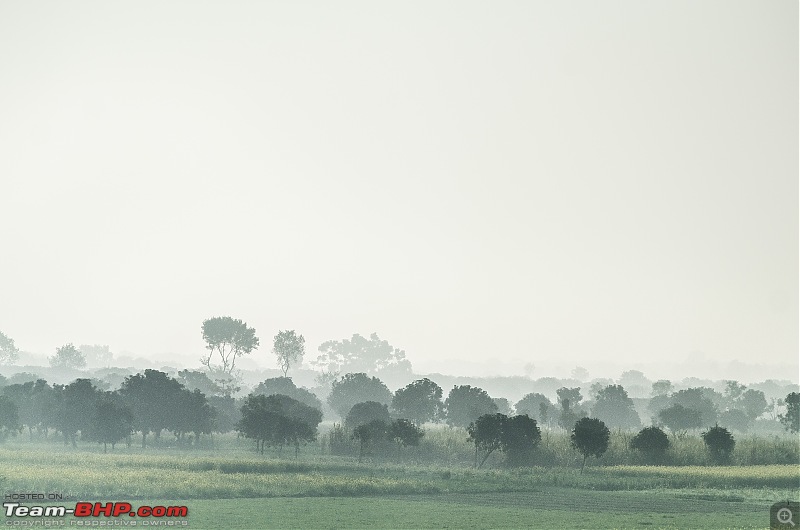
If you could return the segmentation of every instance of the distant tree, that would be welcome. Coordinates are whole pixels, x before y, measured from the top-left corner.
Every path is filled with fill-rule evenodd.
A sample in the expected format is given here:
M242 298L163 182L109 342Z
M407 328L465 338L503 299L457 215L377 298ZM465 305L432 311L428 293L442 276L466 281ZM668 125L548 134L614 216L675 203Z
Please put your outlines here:
M376 377L370 377L363 373L348 373L332 383L331 391L327 399L328 403L341 418L345 418L350 409L357 403L368 401L373 401L388 405L392 399L392 395L390 391L382 381Z
M555 410L554 406L547 397L539 393L528 393L521 400L516 403L515 408L517 414L526 414L532 418L538 418L540 424L546 424Z
M541 432L536 421L525 414L508 417L503 423L502 430L501 443L502 449L506 457L506 465L513 466L524 466L531 465L534 452L541 440Z
M388 424L382 420L374 420L368 423L358 426L353 432L352 437L359 441L359 463L361 463L363 456L367 453L370 446L378 442L387 438L390 428Z
M205 395L199 390L191 391L183 387L177 395L177 401L172 408L175 414L171 422L171 429L180 443L185 443L184 436L188 433L193 433L195 441L199 441L201 434L210 434L214 430L217 411L210 403Z
M69 343L57 349L55 355L49 358L50 365L55 368L63 368L78 369L86 367L86 361L83 355L73 344Z
M578 408L582 398L579 388L573 388L561 387L556 391L558 398L558 402L561 409L558 422L561 427L565 429L571 429L583 411Z
M97 396L94 413L91 418L90 429L90 436L93 440L103 444L104 453L107 453L107 445L111 443L112 451L118 442L129 437L133 428L133 415L130 409L122 403L118 395L112 392L107 392Z
M0 394L0 442L4 442L9 435L13 435L22 428L19 420L18 407L16 403L6 396Z
M398 459L400 458L400 447L418 446L425 433L423 430L407 419L398 419L391 422L390 428L387 435L397 444L398 452Z
M177 380L187 389L191 391L198 390L207 396L219 396L223 395L223 388L210 378L206 372L185 369L177 372Z
M401 417L410 419L416 425L435 420L441 414L443 390L440 386L427 378L415 381L396 391L392 399L392 409Z
M345 420L346 429L353 430L360 426L376 420L380 420L388 424L390 421L390 417L387 405L372 401L369 401L355 404L348 413Z
M71 442L73 447L77 447L76 438L79 431L82 435L91 433L91 415L85 412L94 410L97 397L97 392L90 380L80 378L65 386L59 385L56 390L59 394L59 408L55 424L63 436L65 445Z
M276 412L270 409L267 396L251 394L245 398L241 407L241 416L235 427L244 437L249 438L256 441L256 449L263 454L265 443L271 439L271 434L270 425L274 425L278 421Z
M725 398L727 399L729 404L735 403L746 389L746 385L741 384L734 380L725 380L726 386L724 393Z
M46 435L48 427L53 425L59 405L59 401L53 394L53 390L42 378L35 381L30 381L9 385L2 389L3 393L16 404L19 414L20 425L27 426L29 433L29 438L33 440L33 433L34 429Z
M340 341L327 341L319 346L320 355L312 364L332 372L348 372L355 373L362 372L372 374L389 371L394 372L411 373L411 364L405 357L405 352L380 339L376 333L371 333L369 340L358 334L354 334L351 339L344 339Z
M579 407L583 397L580 392L580 388L573 388L561 387L556 391L558 398L559 405L565 401L569 401L570 407L575 408Z
M291 377L278 377L264 380L253 389L253 393L267 395L280 394L289 396L313 408L321 410L322 404L318 397L310 391L304 388L297 387Z
M663 461L664 456L670 445L669 439L663 430L655 426L643 428L630 442L630 447L644 454L650 463L659 463Z
M582 382L588 380L590 375L588 371L584 367L576 366L571 372L572 378Z
M800 393L794 392L790 392L783 401L786 407L786 412L778 416L780 422L784 425L785 429L793 433L800 432Z
M643 372L636 370L629 370L622 373L618 381L618 385L622 386L627 389L630 394L636 396L643 397L647 395L652 386L651 381L645 376Z
M719 419L723 424L732 429L741 433L745 433L748 431L751 421L743 410L737 409L729 409L719 414Z
M214 317L204 321L202 325L202 336L209 354L200 358L200 362L210 370L218 369L223 373L232 374L235 367L236 360L243 355L248 354L259 346L259 340L255 333L255 329L248 327L246 323L239 319L234 319L230 317ZM221 365L215 366L212 362L215 352L219 357Z
M668 380L662 379L652 383L651 396L668 396L673 389L673 384Z
M211 395L207 397L209 404L215 409L213 428L213 432L226 433L234 430L237 423L241 418L241 411L236 399L229 395Z
M691 429L699 428L702 424L701 415L699 411L692 409L681 406L683 405L675 404L659 412L658 417L661 423L669 428L673 433L684 432Z
M287 396L278 394L268 396L251 394L245 398L241 410L241 418L235 428L246 437L255 440L257 446L263 454L265 444L281 447L288 444L295 446L295 454L297 455L300 444L315 440L317 428L322 418L321 412Z
M612 428L630 429L639 427L641 422L632 400L621 385L610 385L599 391L594 405L592 409L592 413L596 418L600 419L608 426Z
M737 404L745 414L749 421L754 421L762 415L767 410L768 404L764 392L760 390L752 389L748 389L743 392L740 397Z
M285 331L281 331L274 337L273 346L273 352L277 358L279 367L283 372L285 378L289 368L293 365L301 362L305 352L305 340L303 335L297 335L294 330L289 330Z
M716 425L701 434L705 444L711 455L713 461L719 464L728 462L735 446L735 440L732 434L726 428Z
M584 468L586 460L588 456L594 456L598 458L604 454L608 448L610 436L610 431L600 419L584 417L577 421L571 434L571 445L583 455L583 460L581 468L581 475Z
M512 409L512 405L508 399L499 397L501 398L492 398L492 400L497 407L497 411L507 416L513 415L514 411Z
M105 367L109 366L113 356L108 345L80 345L79 350L83 355L88 365Z
M446 422L452 426L466 427L483 415L488 414L493 414L497 412L497 406L485 390L467 385L460 385L453 388L449 393L444 405L446 410Z
M468 440L472 442L475 448L475 459L474 468L480 468L494 451L501 448L502 444L502 439L503 425L508 416L498 413L492 414L484 414L478 417L475 421L471 422L467 428L469 436ZM479 452L484 453L480 463L478 462Z
M18 359L18 349L15 345L14 340L4 334L5 333L0 332L0 365L10 365L15 363Z
M699 387L695 387L678 391L672 395L670 400L671 404L681 405L686 408L695 410L701 413L701 425L710 425L717 422L718 408L714 401L719 395L709 388Z

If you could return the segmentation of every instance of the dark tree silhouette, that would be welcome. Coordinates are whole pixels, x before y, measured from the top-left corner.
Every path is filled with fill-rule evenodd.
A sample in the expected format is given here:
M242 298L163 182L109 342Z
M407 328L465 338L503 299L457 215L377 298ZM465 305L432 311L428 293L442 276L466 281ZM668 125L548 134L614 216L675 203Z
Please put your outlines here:
M474 444L475 450L475 462L474 467L480 468L494 451L501 448L502 444L503 423L507 420L507 416L499 413L482 415L469 425L467 429L469 436L468 440ZM483 456L480 462L478 462L479 452L483 452Z
M705 444L711 455L712 460L716 463L720 464L728 462L735 446L735 440L732 434L726 428L716 425L701 434Z
M16 403L6 396L0 396L0 442L3 442L10 435L14 434L22 428L19 420L18 407Z
M410 419L418 426L423 423L435 420L441 414L443 390L440 386L426 378L415 381L396 391L392 400L392 409L401 417Z
M133 427L133 415L130 409L122 403L119 395L113 392L107 392L98 396L95 405L95 410L91 419L90 430L90 438L103 444L105 454L107 450L107 445L111 444L113 450L118 442L129 437Z
M352 438L359 440L359 463L361 463L363 457L367 452L371 445L387 438L391 426L382 420L374 420L366 424L361 425L353 431Z
M77 379L68 385L64 386L58 385L55 391L59 393L59 409L55 424L64 437L64 444L72 443L73 447L77 447L76 438L78 432L87 434L91 432L91 414L86 412L94 410L97 397L97 390L88 379Z
M633 449L639 451L644 454L649 462L654 463L658 463L662 462L666 452L670 446L669 440L665 432L661 429L655 426L643 428L636 436L631 439L630 446Z
M486 391L478 387L473 387L469 385L460 385L453 388L449 393L444 405L446 410L446 421L450 426L467 427L483 415L497 413L497 406L493 401Z
M685 407L679 404L675 404L659 412L658 416L661 423L668 427L673 433L684 432L690 429L694 429L699 428L702 424L701 414L699 411Z
M424 435L424 431L409 420L405 419L399 419L392 422L388 434L389 438L396 442L398 449L398 459L399 461L401 447L418 446Z
M175 427L180 399L183 386L176 380L170 377L166 373L156 370L147 369L143 374L137 374L126 378L121 387L120 392L126 405L132 410L134 417L134 428L142 433L142 448L147 446L147 435L152 432L158 440L162 430Z
M610 431L600 419L584 417L577 421L571 434L571 445L583 455L583 459L581 467L581 475L584 468L586 460L588 456L594 456L598 458L604 454L608 448L610 436Z
M503 422L501 440L502 449L506 456L506 465L513 466L524 466L531 465L535 449L541 441L541 433L536 421L525 414L509 417Z
M369 423L375 420L381 420L388 424L390 421L390 417L387 405L372 401L355 404L348 413L345 420L346 429L353 430L361 425Z
M784 414L779 415L779 419L786 429L794 433L800 432L800 393L792 392L785 397L784 403L787 409Z

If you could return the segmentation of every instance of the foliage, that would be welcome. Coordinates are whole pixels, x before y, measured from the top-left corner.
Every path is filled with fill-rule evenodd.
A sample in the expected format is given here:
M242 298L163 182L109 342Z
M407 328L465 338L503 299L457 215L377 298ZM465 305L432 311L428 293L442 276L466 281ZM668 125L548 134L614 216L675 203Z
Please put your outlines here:
M426 378L415 381L396 391L392 399L392 409L401 417L410 419L418 426L423 423L435 420L441 413L443 405L441 401L443 394L442 388L437 384Z
M57 349L55 355L49 358L50 365L55 368L63 368L78 369L86 367L86 361L82 353L71 343L69 343Z
M478 387L473 387L469 385L460 385L453 388L449 393L444 405L446 412L446 420L447 424L453 426L466 427L483 415L497 413L497 406L492 400L486 391Z
M392 439L398 444L406 447L411 446L418 446L425 433L423 430L407 419L397 419L392 422L388 435Z
M655 382L653 382L651 388L652 388L651 395L655 397L656 396L667 396L673 389L673 385L671 381L662 379Z
M79 349L86 360L87 364L95 366L101 366L105 367L109 365L113 357L113 356L108 345L99 345L80 345Z
M539 423L546 424L555 410L554 406L547 397L540 393L529 393L516 403L515 408L517 414L526 414L532 418L538 418ZM544 404L544 410L542 407Z
M376 420L380 420L387 424L391 421L387 405L372 401L368 401L355 404L348 413L345 420L345 424L348 429L353 430L358 427Z
M130 436L133 426L133 415L130 409L121 403L117 395L112 392L107 392L95 402L95 410L91 420L90 431L90 438L103 444L105 453L107 448L107 444L111 444L113 450L117 442Z
M281 331L274 337L273 346L273 352L277 358L279 366L285 377L291 365L301 362L305 352L305 340L303 335L297 335L294 330L288 330L286 331Z
M88 379L77 379L68 385L54 385L54 391L58 394L59 404L58 413L56 417L55 426L63 435L65 445L71 442L73 447L77 447L76 438L78 432L87 433L91 432L91 415L84 412L94 410L97 390Z
M492 402L493 401L497 408L497 412L501 413L508 416L513 414L512 405L508 399L500 397L498 398L492 398Z
M137 374L127 377L123 383L120 390L124 403L133 411L134 421L134 429L142 433L142 447L146 447L148 434L153 432L158 439L162 430L172 428L180 414L178 406L180 402L180 395L184 388L178 381L170 377L166 373L156 370L148 369L142 374Z
M583 461L581 467L581 473L585 465L586 458L589 456L594 456L598 458L604 454L608 448L609 444L610 431L600 419L584 417L577 421L571 434L571 445L583 455Z
M469 425L467 429L469 436L468 440L474 444L475 450L475 467L478 468L482 466L491 453L500 448L502 443L501 439L502 433L503 423L507 417L499 413L482 415ZM483 452L483 458L478 463L479 452Z
M294 445L297 453L300 444L316 440L317 428L322 418L322 413L288 396L277 394L269 396L250 394L245 399L241 409L242 416L235 428L246 437L253 439L263 455L265 444L272 446L282 447L288 444Z
M390 426L384 420L376 419L364 424L360 425L353 430L352 437L360 442L358 462L361 462L366 450L368 449L370 445L382 440L386 439L389 432Z
M19 420L18 407L16 403L6 396L0 396L0 442L3 442L10 435L21 429L21 425Z
M713 461L717 463L723 463L728 462L735 446L735 440L732 434L726 428L717 425L702 433L702 438L711 455Z
M719 414L719 421L728 427L742 433L746 433L750 425L751 421L747 416L745 412L739 409L729 409Z
M380 339L376 333L371 333L369 340L355 333L350 339L344 339L340 341L327 341L319 346L320 356L312 363L320 368L332 372L361 372L373 374L383 371L410 373L412 364L405 358L405 352L392 346L386 341Z
M177 372L178 377L177 380L185 387L189 390L198 390L207 396L219 396L223 395L223 388L209 377L206 372L185 369Z
M264 380L253 389L253 393L267 395L280 394L289 396L313 408L322 410L322 404L315 394L304 388L297 387L291 377L278 377Z
M645 454L651 463L659 463L663 461L666 452L670 446L669 440L665 432L661 429L655 426L651 426L643 429L632 438L630 444L631 449L639 451Z
M785 429L793 433L797 433L800 432L800 393L794 392L790 392L783 401L786 407L786 413L779 415L780 422L784 425Z
M332 383L331 391L327 399L328 403L341 418L345 418L350 409L357 403L368 401L373 401L388 405L392 399L392 395L390 391L382 381L376 377L370 377L364 373L348 373Z
M19 350L15 345L14 340L9 337L2 332L0 332L0 366L5 364L9 365L14 364L18 359Z
M241 320L227 317L216 317L205 320L202 325L202 336L209 354L201 357L200 362L209 369L216 368L227 374L232 374L235 367L236 358L248 354L259 346L259 340L255 333L255 329L248 327L246 323ZM222 365L213 365L212 360L216 352Z
M680 405L686 409L691 409L700 412L700 425L710 425L715 423L718 418L718 408L714 400L721 401L721 397L712 389L704 387L695 387L682 390L672 394L670 400L671 405Z
M640 418L634 408L633 401L629 398L627 393L621 385L609 385L599 391L596 397L596 401L592 409L592 414L603 421L607 425L612 428L618 428L627 429L638 428L641 424Z
M580 388L574 388L562 387L557 390L557 401L561 408L558 422L561 427L565 429L571 429L574 424L583 412L578 408L583 397L580 392Z
M533 451L541 439L541 433L535 421L526 415L510 416L500 413L482 415L468 427L469 440L475 446L475 467L480 468L495 450L500 449L506 454L506 464L511 466L530 465L532 461ZM483 452L483 457L479 464L478 459L479 452Z
M673 432L685 431L698 428L702 425L701 414L699 411L685 407L679 404L675 404L659 412L658 416L659 420Z

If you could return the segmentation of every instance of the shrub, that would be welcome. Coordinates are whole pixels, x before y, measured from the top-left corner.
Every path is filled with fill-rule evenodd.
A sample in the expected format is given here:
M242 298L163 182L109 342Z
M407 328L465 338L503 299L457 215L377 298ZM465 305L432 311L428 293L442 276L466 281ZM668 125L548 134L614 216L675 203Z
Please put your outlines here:
M630 442L630 448L642 452L650 462L655 463L661 462L670 445L669 439L663 430L654 426L642 429Z
M711 455L713 461L719 464L728 462L735 446L735 441L733 435L726 428L716 425L701 434L705 444Z

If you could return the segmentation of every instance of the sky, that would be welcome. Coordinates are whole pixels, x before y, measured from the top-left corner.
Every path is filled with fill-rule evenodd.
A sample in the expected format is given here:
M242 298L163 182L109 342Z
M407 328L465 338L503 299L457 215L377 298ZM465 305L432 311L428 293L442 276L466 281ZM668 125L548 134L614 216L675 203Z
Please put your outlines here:
M776 378L798 379L798 5L796 1L352 2L62 2L0 2L0 329L24 351L50 356L62 344L108 344L112 351L168 362L194 362L204 352L200 324L213 315L239 318L256 328L262 347L250 356L252 365L276 367L270 344L278 330L294 329L306 337L309 360L321 342L374 332L405 352L417 372L521 374L528 363L536 374L567 373L579 364L600 375L606 367L642 366L694 376L709 366L761 365Z

